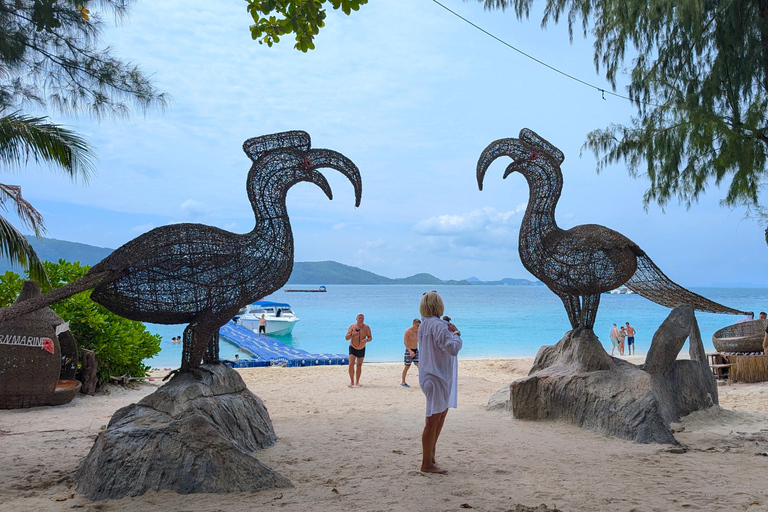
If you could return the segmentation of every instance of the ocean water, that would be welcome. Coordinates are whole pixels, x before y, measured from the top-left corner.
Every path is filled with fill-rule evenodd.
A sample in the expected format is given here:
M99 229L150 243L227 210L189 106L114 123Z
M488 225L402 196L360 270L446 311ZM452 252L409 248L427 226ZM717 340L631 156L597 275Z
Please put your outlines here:
M437 289L446 304L446 313L461 331L464 343L460 358L497 358L534 356L542 345L551 345L560 340L570 327L562 302L545 286L351 285L330 285L326 293L276 292L265 299L290 304L300 320L294 328L292 335L279 338L287 344L315 353L347 353L348 343L343 337L359 312L365 314L365 321L372 329L373 341L367 345L366 361L375 362L403 361L403 333L419 315L418 306L423 292ZM608 335L611 325L629 322L637 330L636 339L637 354L645 354L655 331L671 311L637 295L602 294L594 331L610 353L611 344ZM731 307L748 311L768 311L768 289L694 288L696 293ZM181 344L171 344L171 337L182 335L185 325L166 325L146 324L149 330L163 337L160 353L145 362L155 368L177 368L181 360ZM706 350L714 351L710 338L716 330L736 322L741 317L697 312L697 318ZM222 340L220 346L220 358L231 359L238 352L236 348ZM312 289L318 285L302 285Z

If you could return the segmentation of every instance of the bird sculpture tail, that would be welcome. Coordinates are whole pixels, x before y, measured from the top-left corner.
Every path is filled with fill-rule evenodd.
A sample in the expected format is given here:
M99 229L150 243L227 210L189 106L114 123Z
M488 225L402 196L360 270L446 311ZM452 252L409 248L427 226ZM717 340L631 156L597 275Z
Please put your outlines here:
M18 301L7 307L0 309L0 323L6 322L17 318L47 306L76 294L93 288L105 280L109 272L98 272L93 274L89 273L73 282L44 294L33 297L26 300Z
M722 305L690 291L675 283L666 276L653 262L647 255L637 256L637 269L634 275L624 284L632 291L644 297L665 307L674 308L683 304L688 304L696 310L707 312L740 315L751 315L752 313L738 310Z

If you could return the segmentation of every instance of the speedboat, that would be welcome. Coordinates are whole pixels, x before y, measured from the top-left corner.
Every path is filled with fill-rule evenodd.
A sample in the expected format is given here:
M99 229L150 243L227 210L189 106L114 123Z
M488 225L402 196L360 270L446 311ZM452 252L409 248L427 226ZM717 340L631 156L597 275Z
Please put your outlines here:
M291 334L294 324L299 321L289 304L266 301L257 301L241 309L233 320L238 324L243 326L258 334L259 330L259 320L263 314L266 320L266 335L279 336Z

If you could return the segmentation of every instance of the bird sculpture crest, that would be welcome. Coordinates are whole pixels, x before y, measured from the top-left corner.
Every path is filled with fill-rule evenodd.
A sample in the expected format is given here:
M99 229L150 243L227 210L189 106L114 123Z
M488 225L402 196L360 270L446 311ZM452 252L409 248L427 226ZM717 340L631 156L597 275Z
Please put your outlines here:
M563 179L560 167L565 157L561 151L531 130L522 129L518 138L500 139L490 144L482 153L478 161L476 173L479 189L483 190L483 181L488 168L495 159L506 155L512 159L504 174L504 178L515 172L521 173L529 184L529 200L519 233L519 253L524 267L563 300L572 328L593 328L598 308L601 293L625 285L634 292L656 303L673 308L685 303L700 311L734 314L751 314L724 306L691 292L671 281L635 243L619 233L600 225L590 224L577 226L565 231L558 227L555 220L555 209L563 187Z
M330 168L338 170L352 182L355 194L355 206L359 206L362 193L361 175L354 163L340 153L325 149L310 149L310 135L302 131L291 131L253 138L244 142L243 149L253 163L248 174L246 187L256 218L255 228L247 234L236 234L211 226L190 223L174 224L154 229L123 245L91 269L81 279L33 299L0 310L0 322L7 321L93 287L92 299L118 315L134 320L164 324L188 323L184 333L181 371L196 371L202 363L218 362L218 330L244 306L279 289L289 279L293 266L294 250L292 232L286 208L286 196L289 189L300 181L314 183L332 200L332 191L326 179L317 169Z

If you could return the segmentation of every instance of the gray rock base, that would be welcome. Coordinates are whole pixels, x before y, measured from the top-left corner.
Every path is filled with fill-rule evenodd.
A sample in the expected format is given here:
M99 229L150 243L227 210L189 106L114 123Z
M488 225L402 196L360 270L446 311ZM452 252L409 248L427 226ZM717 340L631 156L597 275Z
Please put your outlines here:
M694 411L708 408L718 403L717 384L707 362L693 308L682 306L674 309L655 334L644 365L640 367L607 354L591 329L574 329L555 345L541 347L528 377L510 383L506 410L516 418L535 420L564 420L591 430L641 443L678 443L670 431L671 423ZM690 360L675 360L689 335L690 339ZM503 389L496 394L490 408L499 408L499 394Z
M267 411L261 400L248 390L239 374L225 365L204 365L201 380L188 373L175 375L167 384L138 402L118 410L113 416L106 430L99 434L89 454L76 470L77 491L92 500L140 495L150 490L172 490L181 494L241 492L292 486L290 481L257 460L249 453L274 444L277 440Z

